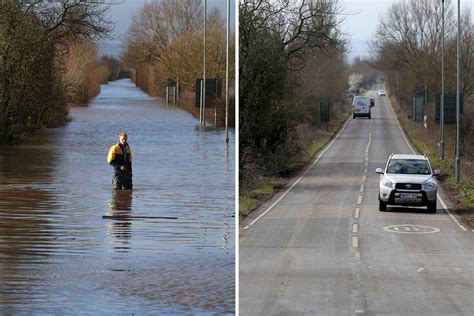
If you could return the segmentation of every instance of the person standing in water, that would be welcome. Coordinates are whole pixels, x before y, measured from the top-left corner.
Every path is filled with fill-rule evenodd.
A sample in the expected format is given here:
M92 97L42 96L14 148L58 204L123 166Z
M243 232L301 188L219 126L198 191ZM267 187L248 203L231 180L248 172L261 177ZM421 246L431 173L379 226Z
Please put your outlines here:
M128 138L126 133L122 132L119 135L119 142L111 147L108 154L107 162L114 167L114 174L112 183L115 190L126 189L133 189L132 176L132 160L131 149L127 141Z

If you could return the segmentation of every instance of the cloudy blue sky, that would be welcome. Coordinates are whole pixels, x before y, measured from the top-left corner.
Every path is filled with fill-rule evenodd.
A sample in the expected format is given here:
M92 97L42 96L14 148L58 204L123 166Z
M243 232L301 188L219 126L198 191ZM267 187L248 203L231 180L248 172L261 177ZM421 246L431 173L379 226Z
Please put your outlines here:
M401 0L340 0L346 14L345 19L346 32L350 36L352 48L349 57L351 61L356 56L369 56L370 54L368 43L372 38L377 28L379 19L387 12L392 4ZM474 4L474 0L461 0L461 10L465 9L466 6L472 8ZM452 5L457 9L457 1L451 0ZM474 16L474 10L471 10L471 14ZM441 0L430 0L433 1L437 1L441 2ZM415 2L419 0L411 0Z
M369 56L370 53L368 43L372 38L376 30L380 16L386 12L394 2L399 0L339 0L344 10L345 27L346 33L351 37L351 51L348 58L352 59L356 56ZM144 3L149 2L154 0L124 0L123 4L112 6L110 13L112 20L116 23L114 30L116 41L120 41L120 39L127 31L131 24L133 14L136 14L142 8ZM217 7L225 16L226 0L206 0L210 9ZM235 0L231 0L231 24L234 25L235 7ZM474 0L461 0L462 9L466 6L474 7ZM450 0L454 5L457 4L457 0ZM471 13L474 15L474 9ZM434 1L442 1L440 0L431 0Z

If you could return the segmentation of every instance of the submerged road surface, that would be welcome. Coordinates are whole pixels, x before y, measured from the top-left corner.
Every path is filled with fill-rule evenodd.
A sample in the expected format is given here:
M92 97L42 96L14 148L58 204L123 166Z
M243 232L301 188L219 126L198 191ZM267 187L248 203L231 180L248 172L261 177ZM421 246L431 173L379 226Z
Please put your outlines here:
M128 80L121 80L102 86L102 92L87 106L71 109L72 122L61 128L46 130L23 144L0 150L0 314L157 314L219 314L234 313L234 285L234 133L230 133L230 146L225 146L223 130L199 130L197 120L182 110L165 106L163 100L150 97L138 89ZM111 187L112 169L106 162L109 147L117 142L117 134L126 130L133 153L134 191L113 191Z
M388 212L379 212L377 199L379 175L374 172L377 167L384 167L390 153L413 153L402 134L386 96L378 98L372 93L377 103L371 120L363 118L349 119L343 130L315 164L287 194L283 192L268 203L267 207L253 214L241 224L240 241L240 315L247 315L364 315L474 315L474 233L465 230L453 220L438 200L437 214L430 214L424 209L388 207Z

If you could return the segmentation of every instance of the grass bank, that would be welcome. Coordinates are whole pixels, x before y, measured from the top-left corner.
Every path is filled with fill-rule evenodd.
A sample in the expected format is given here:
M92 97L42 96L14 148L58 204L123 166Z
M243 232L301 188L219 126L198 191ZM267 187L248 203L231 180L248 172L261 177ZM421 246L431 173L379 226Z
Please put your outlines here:
M283 173L286 177L268 177L264 178L257 184L256 188L248 192L243 193L239 198L239 218L242 219L272 197L289 182L290 178L299 172L312 161L313 157L327 144L342 127L344 123L351 114L347 112L343 112L341 115L328 123L327 130L320 134L318 136L307 149L307 150L294 157L290 162L287 168Z

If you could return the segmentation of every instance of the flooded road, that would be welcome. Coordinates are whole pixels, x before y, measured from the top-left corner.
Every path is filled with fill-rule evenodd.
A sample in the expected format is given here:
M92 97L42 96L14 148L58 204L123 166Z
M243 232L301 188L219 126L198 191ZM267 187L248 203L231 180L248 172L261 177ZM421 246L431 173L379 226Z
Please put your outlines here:
M73 108L71 112L72 122L61 128L46 130L20 145L0 150L0 315L46 313L54 314L83 313L105 314L162 313L222 314L234 312L234 196L234 134L232 129L229 146L224 145L224 130L199 130L197 120L182 110L164 106L164 100L150 97L136 87L127 79L103 85L101 94L87 107ZM113 170L106 162L108 148L116 142L119 131L127 131L133 155L134 191L113 191L111 185Z

